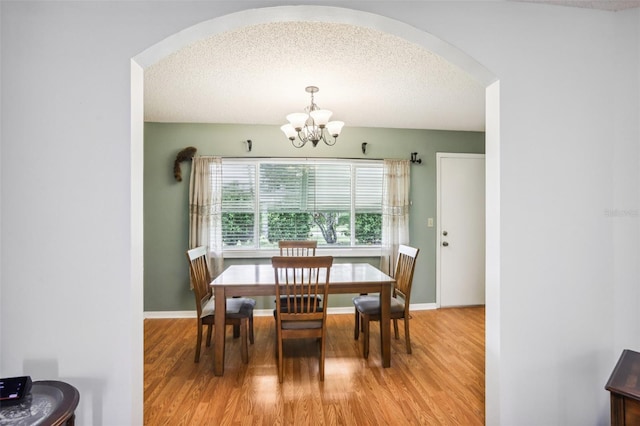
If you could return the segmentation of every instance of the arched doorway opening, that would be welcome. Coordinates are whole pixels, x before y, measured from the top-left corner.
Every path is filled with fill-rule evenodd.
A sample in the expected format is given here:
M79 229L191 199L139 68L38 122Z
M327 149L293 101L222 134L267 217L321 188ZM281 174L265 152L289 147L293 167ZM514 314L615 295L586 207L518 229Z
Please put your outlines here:
M473 58L439 38L402 22L371 13L342 8L317 6L283 6L247 10L212 19L190 27L150 47L132 59L131 68L131 159L131 213L133 306L141 307L143 303L143 177L143 81L144 69L166 56L196 41L223 32L252 25L271 22L312 20L323 22L351 24L368 27L401 37L439 55L468 73L486 87L486 192L487 202L486 283L486 353L492 356L486 356L486 387L485 394L487 423L497 415L499 364L500 357L499 310L500 290L499 257L500 250L499 239L500 198L499 187L500 166L499 157L499 93L500 87L496 77ZM142 412L143 357L142 311L132 313L134 320L134 372L133 385L138 390L135 406Z

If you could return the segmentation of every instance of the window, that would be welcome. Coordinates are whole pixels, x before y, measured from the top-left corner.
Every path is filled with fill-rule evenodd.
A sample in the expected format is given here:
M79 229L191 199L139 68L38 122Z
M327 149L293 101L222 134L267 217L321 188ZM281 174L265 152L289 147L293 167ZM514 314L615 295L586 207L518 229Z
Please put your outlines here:
M324 160L222 159L222 229L223 243L225 251L275 249L279 240L293 239L316 240L319 246L343 247L347 248L381 246L383 165L381 161Z

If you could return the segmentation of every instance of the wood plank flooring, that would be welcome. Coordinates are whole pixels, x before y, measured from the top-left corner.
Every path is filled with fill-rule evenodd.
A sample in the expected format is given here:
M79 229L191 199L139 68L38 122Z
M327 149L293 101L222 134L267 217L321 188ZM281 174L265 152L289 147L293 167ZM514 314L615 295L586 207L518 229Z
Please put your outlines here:
M233 339L231 328L227 329L225 374L221 378L213 375L213 347L203 346L199 364L193 363L196 334L195 319L146 319L144 329L144 425L466 425L484 425L484 307L454 308L412 312L411 327L412 355L406 354L401 321L399 340L391 339L391 368L380 367L379 326L373 322L369 360L362 359L362 342L353 340L353 315L329 315L328 334L324 383L318 380L318 348L313 340L285 342L285 361L284 383L279 385L275 355L275 331L272 317L255 317L255 344L249 346L249 365L241 363L239 339Z

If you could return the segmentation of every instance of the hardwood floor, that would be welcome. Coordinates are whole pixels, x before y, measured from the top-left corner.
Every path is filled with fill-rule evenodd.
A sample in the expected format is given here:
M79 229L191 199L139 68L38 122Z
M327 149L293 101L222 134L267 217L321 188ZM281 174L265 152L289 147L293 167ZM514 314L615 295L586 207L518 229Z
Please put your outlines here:
M196 334L195 319L146 319L144 329L144 419L145 425L207 425L230 424L255 425L293 424L358 425L484 425L484 307L412 311L411 327L412 355L406 354L401 322L399 340L392 339L392 368L384 369L380 365L379 330L377 323L372 324L369 360L362 359L362 342L353 340L353 315L329 315L328 334L324 383L318 380L318 355L316 343L308 340L287 342L284 349L285 359L284 383L279 384L275 356L275 331L272 317L255 317L255 344L249 347L249 364L240 362L240 339L233 339L231 329L227 330L225 375L219 378L213 375L213 348L203 346L199 364L193 363Z

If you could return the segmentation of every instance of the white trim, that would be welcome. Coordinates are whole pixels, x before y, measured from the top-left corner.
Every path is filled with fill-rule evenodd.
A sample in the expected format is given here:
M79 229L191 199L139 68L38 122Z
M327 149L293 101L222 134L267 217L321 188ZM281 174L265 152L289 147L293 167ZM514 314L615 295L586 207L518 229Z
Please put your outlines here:
M351 307L329 307L327 313L328 314L348 314L353 315L355 311L353 306L349 306Z
M381 255L381 247L377 246L373 248L369 247L345 247L341 248L325 247L319 246L316 251L317 255L324 255L323 251L330 253L334 258L339 257L343 258L364 257L379 258ZM224 258L239 258L262 259L268 259L279 254L278 249L248 249L244 250L224 249Z
M144 276L143 270L144 258L144 184L144 168L139 166L144 163L144 150L142 141L144 132L144 69L132 58L130 64L130 95L131 99L130 114L130 168L129 191L130 208L129 212L130 242L129 272L130 276L130 303L131 309L129 313L131 320L131 374L128 389L121 391L130 392L131 424L142 424L144 420L143 412L144 400L144 333L143 320L144 292L143 288Z
M436 303L421 303L417 304L411 304L410 307L410 311L411 311L434 310L439 308Z
M196 311L195 310L191 311L145 311L143 315L144 319L167 319L171 318L175 319L184 318L196 318Z
M144 312L144 319L168 319L191 318L196 318L196 310L192 311L150 311ZM354 310L353 305L349 307L329 307L327 314L354 314ZM410 305L410 310L413 311L430 310L437 309L436 303L420 303ZM273 309L254 309L254 317L273 316Z
M486 89L485 170L485 202L486 228L485 245L485 263L486 267L485 276L485 413L485 423L500 425L500 399L501 379L500 374L501 352L501 249L500 245L501 237L501 186L500 97L500 82L495 82Z

